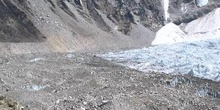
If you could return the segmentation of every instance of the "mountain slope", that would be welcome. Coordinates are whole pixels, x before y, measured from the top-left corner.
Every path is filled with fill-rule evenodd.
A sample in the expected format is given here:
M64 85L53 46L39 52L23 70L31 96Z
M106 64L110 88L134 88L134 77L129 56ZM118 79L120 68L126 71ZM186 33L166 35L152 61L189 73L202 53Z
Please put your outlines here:
M0 3L0 24L0 42L42 42L46 40L44 35L36 28L31 20L27 17L28 15L17 7L12 1L8 0L1 0Z
M30 0L1 0L0 3L2 9L0 29L1 38L0 40L1 54L18 54L25 53L48 52L86 52L108 50L120 50L126 48L135 48L149 46L153 40L155 35L155 31L159 29L166 23L164 16L165 13L164 8L164 2L160 0L142 0L138 1L130 0L56 0L40 0L36 1ZM191 0L186 1L176 0L176 2L167 0L169 1L166 11L170 16L167 18L167 22L173 22L177 24L184 22L189 22L197 18L206 14L219 6L219 1L212 0L206 5L202 7L198 7L196 3ZM185 11L181 8L188 9ZM177 18L181 15L181 19Z

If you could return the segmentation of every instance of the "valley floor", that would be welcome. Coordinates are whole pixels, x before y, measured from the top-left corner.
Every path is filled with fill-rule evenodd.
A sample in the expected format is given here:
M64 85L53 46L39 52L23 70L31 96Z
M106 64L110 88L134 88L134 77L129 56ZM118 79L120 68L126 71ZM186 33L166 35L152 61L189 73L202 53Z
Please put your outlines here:
M220 89L218 82L196 78L190 76L172 75L156 73L145 73L123 67L89 54L76 54L72 53L60 54L49 54L21 55L4 57L0 57L0 93L1 95L19 102L25 109L40 110L60 110L64 109L75 110L122 110L167 110L165 109L174 110L205 109L211 109L216 110L220 109Z

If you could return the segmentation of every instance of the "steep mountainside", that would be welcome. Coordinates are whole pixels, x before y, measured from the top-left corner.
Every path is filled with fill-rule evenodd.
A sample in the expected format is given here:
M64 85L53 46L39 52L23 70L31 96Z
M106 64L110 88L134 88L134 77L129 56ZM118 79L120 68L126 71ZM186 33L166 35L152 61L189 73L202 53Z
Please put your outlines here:
M126 48L136 48L150 45L155 36L155 32L168 22L173 22L177 24L186 23L198 18L198 17L202 16L216 8L220 4L218 0L211 0L207 3L201 0L171 0L173 1L165 0L91 0L38 0L36 1L32 0L0 0L0 23L0 40L1 54L15 54L24 53L47 52L59 52L88 51L107 50L112 49L116 50Z
M2 42L30 42L45 41L44 37L34 25L27 17L27 14L23 11L18 8L20 7L18 7L9 0L4 0L6 1L0 1L0 40Z

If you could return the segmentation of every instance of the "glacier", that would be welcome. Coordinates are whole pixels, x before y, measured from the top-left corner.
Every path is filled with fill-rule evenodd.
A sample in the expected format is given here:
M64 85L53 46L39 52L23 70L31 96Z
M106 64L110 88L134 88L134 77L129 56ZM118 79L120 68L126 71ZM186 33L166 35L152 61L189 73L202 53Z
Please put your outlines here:
M113 53L113 52L97 55L105 59L121 65L141 71L146 72L157 72L161 73L182 74L186 74L197 77L216 81L220 82L220 38L216 38L212 39L208 39L199 41L184 42L173 44L166 44L154 46L146 48L130 50L118 52Z
M167 24L158 31L157 30L156 36L152 43L151 47L139 49L123 51L119 52L112 53L112 52L104 54L99 54L98 56L111 61L118 64L141 71L149 73L152 72L178 74L185 74L205 79L209 79L215 81L220 82L220 21L219 23L220 15L220 8L217 8L208 14L202 17L187 24L182 28L172 23Z

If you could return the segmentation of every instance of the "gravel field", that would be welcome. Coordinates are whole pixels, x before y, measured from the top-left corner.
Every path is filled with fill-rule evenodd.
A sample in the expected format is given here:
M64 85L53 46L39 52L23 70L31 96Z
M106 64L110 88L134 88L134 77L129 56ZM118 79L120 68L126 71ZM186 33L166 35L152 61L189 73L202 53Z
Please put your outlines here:
M5 97L0 99L0 107L4 107L7 108L9 104L7 100L13 99L15 101L14 105L9 107L22 107L26 110L61 110L65 109L70 110L147 110L182 110L209 109L216 110L220 109L220 90L219 83L208 80L205 80L189 76L173 75L168 75L157 73L143 73L117 65L90 54L79 54L69 53L61 54L58 53L54 54L47 54L18 55L14 56L0 57L0 68L1 72L0 77L0 94Z

